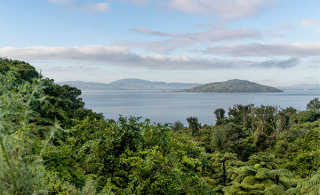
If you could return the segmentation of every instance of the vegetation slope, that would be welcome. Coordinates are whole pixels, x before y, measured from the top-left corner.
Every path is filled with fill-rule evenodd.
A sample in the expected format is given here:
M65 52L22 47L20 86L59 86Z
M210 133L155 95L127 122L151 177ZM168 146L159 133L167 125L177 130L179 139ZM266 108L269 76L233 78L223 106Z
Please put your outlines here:
M227 111L220 108L213 112L217 120L214 126L200 125L196 117L187 118L189 126L185 128L180 121L173 124L151 124L149 120L142 121L134 117L120 117L117 121L106 119L101 115L84 108L84 104L79 97L82 91L66 85L62 86L54 84L52 80L43 77L28 63L16 60L0 59L0 194L147 194L294 194L319 194L320 190L320 103L319 98L315 98L308 103L305 111L298 111L291 107L283 109L270 106L235 105Z

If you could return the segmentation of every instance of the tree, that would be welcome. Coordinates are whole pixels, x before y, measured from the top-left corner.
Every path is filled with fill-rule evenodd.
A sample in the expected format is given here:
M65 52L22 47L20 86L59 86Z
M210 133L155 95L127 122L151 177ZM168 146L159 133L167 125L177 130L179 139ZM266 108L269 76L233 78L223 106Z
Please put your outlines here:
M213 133L212 141L213 151L235 153L239 159L243 160L247 160L248 158L254 150L245 140L246 136L246 133L237 125L231 122L230 122L225 125L221 126L218 127Z
M230 120L236 124L241 125L246 129L250 129L252 125L252 121L251 114L253 110L254 106L254 104L243 105L239 104L238 105L234 105L233 108L229 108L228 116L229 114L229 120Z
M172 125L172 129L175 131L182 130L180 129L184 128L184 124L182 122L178 121L177 121Z
M231 153L225 153L223 154L219 152L218 152L214 154L212 158L213 164L214 166L222 168L222 185L225 186L226 186L227 180L228 175L227 174L228 171L226 169L227 165L227 161L232 161L237 160L235 154ZM221 182L221 177L220 180Z
M292 107L287 107L289 108L283 109L277 113L276 117L277 123L276 121L277 125L276 132L275 132L277 135L283 131L288 130L289 130L291 124L290 123L290 118L293 114L297 113L297 111L296 109Z
M225 110L223 108L219 108L214 111L214 112L216 119L216 125L220 125L222 124L224 119L225 119Z
M35 68L28 63L23 61L13 60L8 59L0 58L0 74L4 74L10 70L14 72L15 76L15 81L21 84L22 83L26 81L31 82L35 79L40 78L40 74L37 72Z
M192 133L192 135L196 135L199 131L199 130L201 127L201 126L198 122L198 118L196 117L189 117L185 120L187 120L189 124L189 129L191 129Z
M310 101L307 105L306 109L310 111L315 111L319 112L320 110L320 103L319 98L314 98L314 99Z
M254 123L256 127L257 131L262 132L260 133L265 133L266 135L270 135L275 131L276 127L276 120L275 115L277 112L277 108L272 106L267 106L261 105L261 107L256 107L253 112L254 116Z
M297 124L303 124L307 122L312 122L317 121L320 117L320 113L308 110L306 111L302 111L292 115L290 118L290 120L293 120L291 121Z

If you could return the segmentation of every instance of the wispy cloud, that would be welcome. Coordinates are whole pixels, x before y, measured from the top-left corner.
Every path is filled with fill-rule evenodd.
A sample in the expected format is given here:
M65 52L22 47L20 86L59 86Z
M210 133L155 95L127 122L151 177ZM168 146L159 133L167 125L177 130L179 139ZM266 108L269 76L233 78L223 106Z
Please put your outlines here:
M46 67L42 70L53 72L76 72L74 71L81 72L95 72L97 71L102 72L103 70L102 68L98 66L86 65L70 65L68 66L60 66Z
M97 3L89 2L78 2L75 0L47 0L53 3L59 4L65 6L69 7L67 8L78 10L84 12L105 12L109 10L109 4L105 2Z
M124 47L139 48L143 47L148 49L151 51L156 52L162 54L166 54L177 49L182 48L191 47L195 45L204 44L211 44L216 42L227 41L231 41L249 39L258 39L262 37L262 33L258 31L250 29L245 28L241 29L229 29L223 28L206 31L202 32L192 33L188 33L180 34L182 33L162 32L150 30L146 28L134 28L133 31L140 33L144 35L148 35L164 37L167 39L159 41L152 41L148 42L144 41L136 42L138 41L128 41L118 42L113 45L115 45Z
M252 65L253 67L268 68L279 68L286 69L291 68L296 66L300 63L300 59L296 58L289 58L291 59L277 61L275 60L271 60L258 63Z
M304 20L303 19L300 23L300 25L306 28L310 27L314 27L316 28L316 32L319 33L320 33L320 20L308 19Z
M282 56L301 57L316 56L320 56L320 43L304 43L282 44L271 44L251 43L253 44L239 45L233 45L217 47L212 47L205 49L204 53L210 54L214 54L230 56L246 56L263 57Z
M262 34L258 31L246 28L233 29L227 28L219 28L207 31L194 33L169 33L150 30L146 28L136 28L131 30L133 30L133 31L148 35L159 36L168 36L173 38L186 39L196 39L196 41L212 41L216 42L216 41L237 40L251 38L259 38Z
M226 19L230 19L248 17L257 15L261 11L275 4L278 0L116 0L122 2L126 2L142 6L149 4L155 4L159 7L184 13L189 14L199 15L213 17L218 17Z
M269 7L273 4L274 0L228 0L195 0L169 0L166 6L171 9L185 13L192 14L211 16L216 16L227 19L240 18L252 16L256 15L262 10Z
M149 55L144 55L134 54L125 48L115 47L99 46L95 45L95 46L69 47L30 47L22 48L8 47L0 48L0 56L17 59L28 60L67 60L87 62L100 62L101 64L126 67L145 67L154 69L183 70L223 69L234 69L256 67L270 67L289 68L298 64L297 59L290 59L287 61L270 61L260 62L241 60L223 60L214 58L179 56Z
M306 19L308 20L303 20L300 22L301 26L305 27L320 26L320 20Z
M118 0L116 1L122 2L126 2L142 6L146 5L153 2L160 1L162 0Z
M142 27L137 27L139 28L135 28L131 29L131 31L144 34L147 35L157 36L166 37L174 37L182 35L178 33L169 33L157 31L155 31Z

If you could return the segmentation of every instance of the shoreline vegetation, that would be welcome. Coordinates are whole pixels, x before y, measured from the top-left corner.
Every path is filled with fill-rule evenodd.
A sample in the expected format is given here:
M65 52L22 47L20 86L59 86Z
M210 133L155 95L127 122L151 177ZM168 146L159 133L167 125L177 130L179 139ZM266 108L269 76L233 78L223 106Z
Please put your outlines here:
M121 117L117 120L105 119L103 115L86 108L80 96L82 91L72 86L54 84L53 79L45 78L29 64L22 61L0 58L0 194L135 194L266 194L270 195L289 194L320 194L320 105L319 96L309 101L304 111L298 111L291 107L280 109L272 106L234 105L227 110L220 108L212 111L212 116L216 118L216 124L212 126L200 124L196 116L191 116L186 119L188 123L186 127L179 121L172 124L153 124L148 120L142 121L136 117Z

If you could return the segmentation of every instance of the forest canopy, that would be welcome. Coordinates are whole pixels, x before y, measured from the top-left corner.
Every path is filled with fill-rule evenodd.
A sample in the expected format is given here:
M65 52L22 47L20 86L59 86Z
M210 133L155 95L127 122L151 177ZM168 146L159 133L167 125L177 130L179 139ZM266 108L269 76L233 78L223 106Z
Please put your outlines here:
M221 108L211 112L216 118L216 124L212 126L200 124L195 116L186 119L190 126L185 127L180 121L173 124L157 124L135 117L121 117L117 120L107 119L102 115L84 107L84 103L80 97L81 93L79 89L66 85L60 86L54 83L52 79L45 78L30 64L22 61L0 58L0 194L271 194L320 194L320 106L319 97L316 97L306 105L306 110L300 112L292 107L281 109L273 106L235 105L226 110Z

